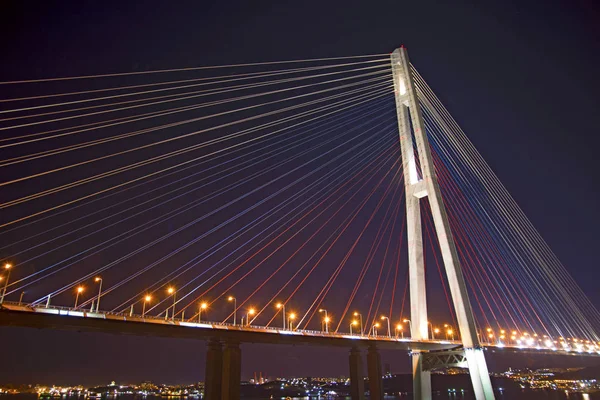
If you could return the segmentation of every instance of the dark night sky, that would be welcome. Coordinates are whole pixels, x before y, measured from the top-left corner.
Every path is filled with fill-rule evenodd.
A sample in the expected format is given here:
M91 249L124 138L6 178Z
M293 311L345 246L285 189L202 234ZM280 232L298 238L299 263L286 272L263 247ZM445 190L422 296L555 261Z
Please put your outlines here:
M599 62L600 7L592 1L511 2L503 1L474 5L469 2L335 1L282 1L174 2L1 2L0 17L3 45L0 81L8 80L249 62L386 53L403 44L409 48L411 60L433 88L520 205L596 306L600 306L599 273L596 259L600 173L597 167L599 84L597 73ZM123 381L147 379L170 382L188 382L204 378L203 345L199 342L133 338L1 328L0 338L4 345L1 381L40 382L55 381L92 383L114 379ZM244 352L243 376L259 370L272 374L346 374L346 353L332 350L327 358L320 349L282 349L254 347ZM408 371L408 358L401 353L383 355L396 371Z

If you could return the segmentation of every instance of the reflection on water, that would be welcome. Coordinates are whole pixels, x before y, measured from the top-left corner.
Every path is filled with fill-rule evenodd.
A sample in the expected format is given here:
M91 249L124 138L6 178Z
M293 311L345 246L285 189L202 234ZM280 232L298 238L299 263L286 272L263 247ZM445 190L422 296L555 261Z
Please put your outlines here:
M562 400L600 400L600 392L592 393L571 393L560 391L523 390L509 393L496 391L496 400ZM84 400L84 397L68 397L64 396L55 398L51 397L40 397L36 394L0 394L0 400ZM101 398L105 400L177 400L181 399L190 400L186 397L146 396L126 394ZM434 394L433 398L439 400L473 400L474 398L470 392L457 392L441 393L439 392ZM405 396L386 396L385 400L408 400L413 398L410 394ZM266 399L277 400L283 400L283 398L257 397L242 397L242 399L251 400L262 400ZM350 400L350 397L320 397L323 399ZM291 400L308 400L308 397L298 397ZM316 397L311 398L316 400Z

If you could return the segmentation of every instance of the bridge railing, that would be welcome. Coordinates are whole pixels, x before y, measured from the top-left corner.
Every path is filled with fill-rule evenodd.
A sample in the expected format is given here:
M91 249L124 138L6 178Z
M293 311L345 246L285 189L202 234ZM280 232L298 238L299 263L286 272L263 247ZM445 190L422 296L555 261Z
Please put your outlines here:
M277 327L253 325L243 325L226 322L204 321L196 322L183 319L175 319L146 314L142 315L125 312L100 311L96 312L79 308L55 305L31 304L5 301L0 306L9 310L56 314L77 317L81 317L109 319L116 319L124 321L151 323L220 329L275 333L295 335L306 335L322 337L334 337L381 341L396 341L413 342L412 338L401 338L384 335L360 334L354 334L301 329L288 330ZM541 346L513 345L498 343L494 344L484 344L485 347L503 348L548 350L569 353L591 353L600 354L600 347L590 348L560 347L545 348ZM418 340L424 342L461 345L461 341L451 340L434 340Z

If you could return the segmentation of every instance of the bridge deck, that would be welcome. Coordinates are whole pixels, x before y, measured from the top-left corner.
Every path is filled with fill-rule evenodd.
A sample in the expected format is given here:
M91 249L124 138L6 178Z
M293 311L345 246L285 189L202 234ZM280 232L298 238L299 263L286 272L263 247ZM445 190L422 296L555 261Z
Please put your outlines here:
M292 331L260 326L246 326L209 322L192 322L173 320L151 316L129 315L120 313L98 312L90 312L62 307L40 307L6 302L0 306L0 326L14 326L117 334L205 340L215 338L243 343L250 343L321 346L350 348L354 347L365 348L374 344L380 349L412 351L414 350L435 351L461 348L460 341L434 340L414 341L410 339L381 336L353 335L345 333L327 333L319 331L301 330ZM485 345L486 349L496 352L529 352L539 354L550 354L600 356L598 352L569 351L534 347L501 346Z
M97 312L76 311L69 309L36 307L3 303L0 310L0 326L14 326L120 334L206 340L213 338L236 341L242 343L261 343L268 344L307 345L350 348L355 347L365 348L375 343L378 348L410 351L415 350L441 350L459 347L461 343L449 341L412 341L408 339L374 336L327 333L317 331L297 330L292 331L258 326L245 326L207 322L197 323L153 317L134 316Z

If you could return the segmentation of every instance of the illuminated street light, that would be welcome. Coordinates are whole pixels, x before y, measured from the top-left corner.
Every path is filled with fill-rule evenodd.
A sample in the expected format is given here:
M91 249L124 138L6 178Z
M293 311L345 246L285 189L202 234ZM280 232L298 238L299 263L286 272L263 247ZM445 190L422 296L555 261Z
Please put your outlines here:
M282 323L282 327L285 331L286 323L286 319L285 304L283 303L279 303L276 305L277 309L282 309L282 317L283 321Z
M256 312L254 308L250 308L246 316L246 326L250 326L250 318L248 317L255 315Z
M363 323L362 314L358 313L359 312L354 312L353 314L354 316L359 318L360 328L360 334L363 335L364 335Z
M143 303L142 318L144 318L145 314L146 303L149 303L152 299L153 298L149 295L146 295L144 298Z
M328 333L328 323L329 319L328 317L327 310L325 309L319 309L318 311L319 313L323 312L325 316L324 320L325 322L325 332Z
M235 327L236 323L237 303L236 297L230 296L228 297L228 301L233 301L234 305L233 318L233 324Z
M96 305L96 311L97 313L99 309L100 299L101 298L102 282L103 282L101 277L99 276L94 279L95 282L99 283L99 288L97 300Z
M373 323L372 330L372 336L376 337L377 335L377 329L380 325L379 323L375 323L374 325Z
M2 294L0 297L0 304L2 304L4 300L5 294L6 296L7 287L9 282L12 265L9 263L5 263L4 268L7 272L6 278Z
M350 335L354 334L353 333L352 327L354 326L358 326L359 324L359 322L355 320L352 320L350 324Z
M76 288L76 297L75 301L74 308L77 308L78 300L79 296L84 290L85 289L81 286L80 286Z
M434 334L438 334L440 333L440 329L438 328L434 328L432 332L432 339L435 340L435 338Z
M296 316L296 314L294 313L290 313L288 317L289 325L289 330L291 331L295 330L293 328L293 321L295 320Z
M444 327L447 341L449 339L449 335L451 335L452 340L454 340L454 330L451 324L444 324Z
M390 322L389 318L385 316L381 316L380 320L387 320L388 336L389 337L391 338L391 335Z
M403 326L402 324L398 324L397 323L396 328L395 336L398 337L398 332L400 332L401 337L403 340L404 336Z
M201 302L199 305L198 321L200 324L201 320L201 315L203 310L205 311L207 309L208 305L206 302Z
M172 309L173 307L171 319L174 320L175 311L176 303L176 292L175 288L170 286L170 287L167 288L167 292L168 294L173 296L173 304ZM164 319L168 319L168 308L166 312L166 318Z

